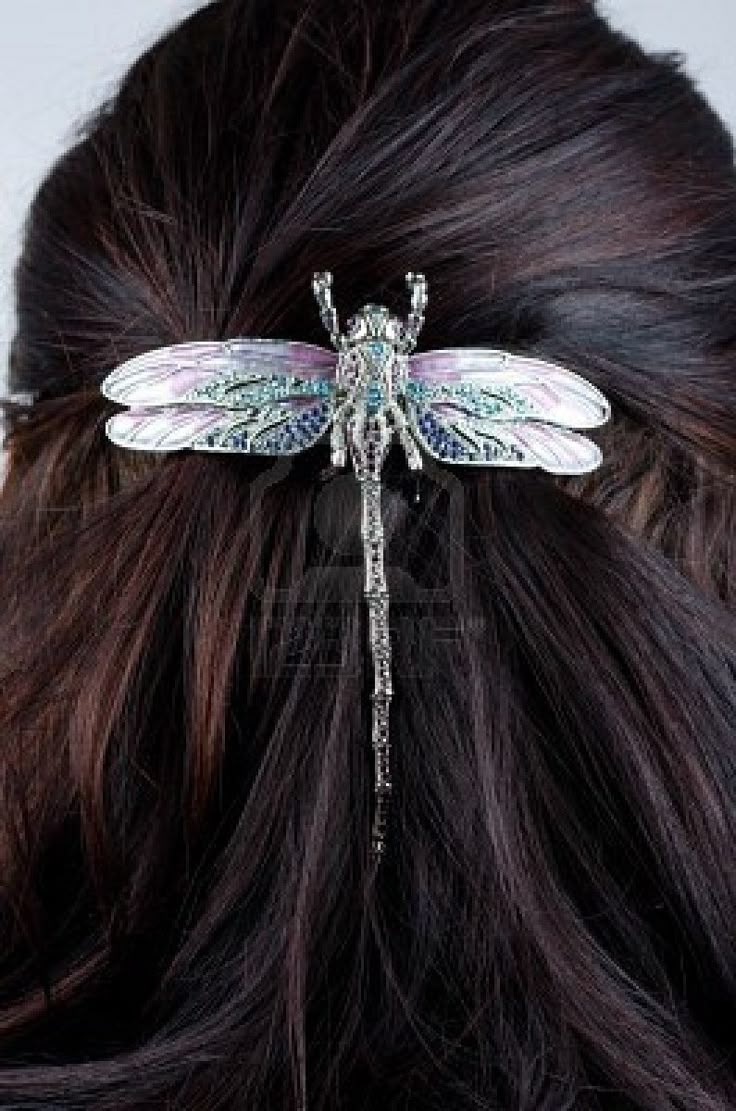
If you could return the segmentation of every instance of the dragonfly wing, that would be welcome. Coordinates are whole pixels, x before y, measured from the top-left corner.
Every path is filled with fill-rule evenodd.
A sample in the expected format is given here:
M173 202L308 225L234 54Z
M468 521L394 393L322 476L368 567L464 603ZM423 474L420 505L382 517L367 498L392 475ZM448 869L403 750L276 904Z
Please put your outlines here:
M337 354L313 344L265 339L237 339L228 341L178 344L153 350L126 361L109 374L101 384L101 391L110 400L130 406L194 405L221 406L232 409L249 408L256 404L284 399L328 397L334 392Z
M456 409L460 417L481 418L496 421L540 421L572 429L590 429L605 423L610 418L610 405L604 395L583 377L556 364L492 349L458 348L426 352L410 356L406 393L417 405L433 407L440 404Z
M530 468L537 467L555 474L584 474L597 468L603 459L599 447L588 438L572 430L537 421L513 419L496 420L460 414L455 406L423 405L407 397L406 411L409 425L417 440L427 453L444 463Z
M107 421L106 434L111 441L121 447L144 451L174 451L187 449L265 455L292 455L316 444L331 424L335 403L329 398L316 401L309 399L278 401L237 409L225 409L220 406L190 405L176 405L133 407L116 414Z

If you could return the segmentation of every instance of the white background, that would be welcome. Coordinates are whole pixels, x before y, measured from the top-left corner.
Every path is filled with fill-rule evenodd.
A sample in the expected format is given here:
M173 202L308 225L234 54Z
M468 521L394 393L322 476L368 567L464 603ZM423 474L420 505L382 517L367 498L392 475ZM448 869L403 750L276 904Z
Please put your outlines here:
M20 233L25 213L36 187L52 160L70 144L75 122L88 114L111 90L132 59L174 21L201 6L199 0L0 0L2 35L0 42L0 311L0 391L4 381L8 346L13 330L12 297L12 269L20 247ZM688 69L736 133L736 75L732 58L736 43L736 0L600 0L600 7L616 25L634 35L646 47L684 52Z

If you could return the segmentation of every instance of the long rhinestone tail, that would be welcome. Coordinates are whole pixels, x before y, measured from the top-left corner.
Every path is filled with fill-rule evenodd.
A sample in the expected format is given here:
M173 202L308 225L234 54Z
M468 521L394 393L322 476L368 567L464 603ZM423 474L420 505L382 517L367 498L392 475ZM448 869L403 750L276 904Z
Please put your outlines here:
M390 766L389 715L392 692L391 679L391 649L389 627L389 597L384 562L385 542L381 509L381 477L366 477L361 480L362 500L362 530L365 564L365 592L369 616L369 638L374 670L374 687L372 695L372 742L375 762L374 811L371 839L371 848L375 859L380 859L385 851L391 789Z

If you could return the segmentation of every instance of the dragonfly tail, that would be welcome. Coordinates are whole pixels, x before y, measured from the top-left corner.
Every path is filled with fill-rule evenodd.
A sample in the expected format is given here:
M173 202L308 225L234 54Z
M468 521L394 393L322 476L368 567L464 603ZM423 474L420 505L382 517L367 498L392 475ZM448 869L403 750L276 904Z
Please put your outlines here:
M361 479L362 517L362 530L365 572L365 594L369 617L369 640L374 673L374 688L371 696L372 708L371 734L375 765L374 796L374 811L371 838L371 850L375 861L379 861L385 852L391 788L389 725L390 703L392 694L391 671L391 649L389 623L389 595L384 562L385 542L382 520L381 477L364 475Z

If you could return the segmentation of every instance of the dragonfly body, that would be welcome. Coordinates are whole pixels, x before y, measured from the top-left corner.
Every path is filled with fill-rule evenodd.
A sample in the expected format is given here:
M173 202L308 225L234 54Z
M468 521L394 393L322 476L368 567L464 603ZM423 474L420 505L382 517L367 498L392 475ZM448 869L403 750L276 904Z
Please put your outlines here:
M370 304L365 306L349 321L345 336L340 338L336 372L336 396L338 403L333 420L332 439L332 461L337 466L344 466L348 452L357 475L363 472L380 478L380 469L392 440L397 436L404 449L409 465L413 470L421 466L421 455L407 425L403 406L408 370L408 361L402 323L382 306Z

